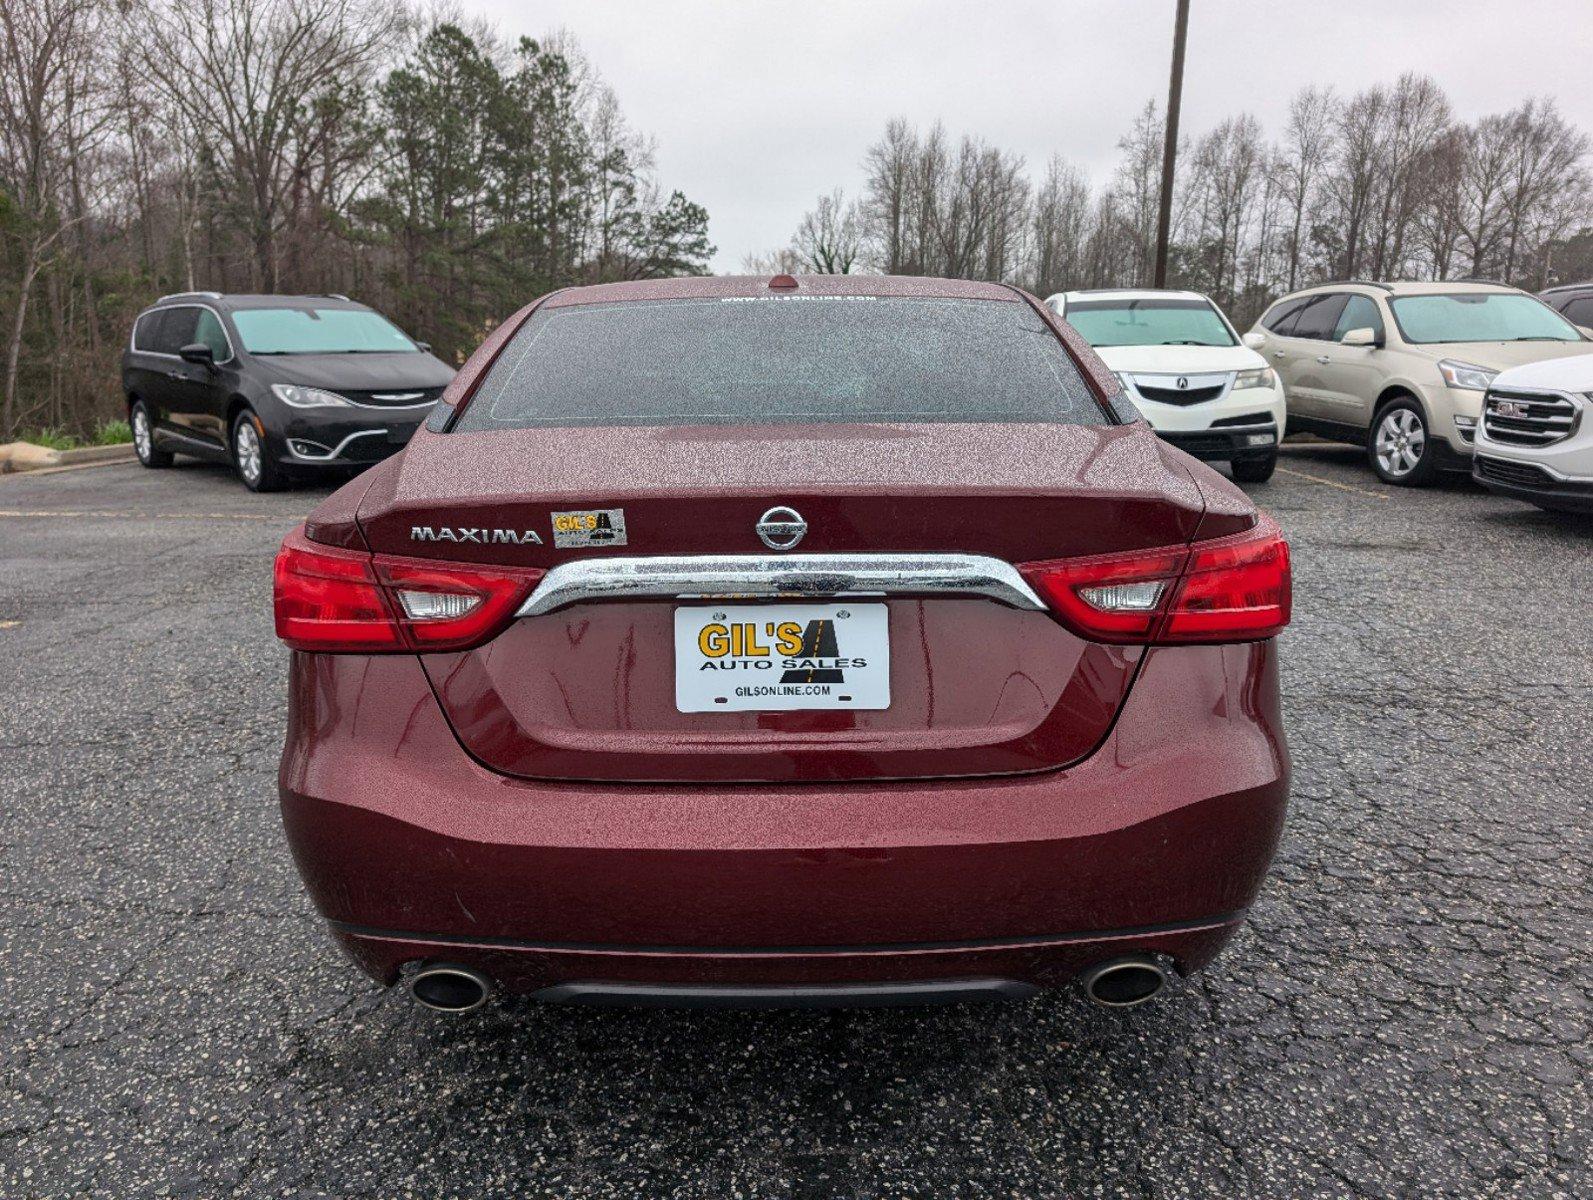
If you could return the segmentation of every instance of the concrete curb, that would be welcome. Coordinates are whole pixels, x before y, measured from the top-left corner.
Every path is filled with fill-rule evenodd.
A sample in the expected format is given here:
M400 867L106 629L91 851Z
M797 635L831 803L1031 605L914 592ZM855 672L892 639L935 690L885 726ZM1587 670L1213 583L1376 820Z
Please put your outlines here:
M0 445L0 474L24 471L116 462L133 461L136 456L132 443L98 446L62 451L18 441Z

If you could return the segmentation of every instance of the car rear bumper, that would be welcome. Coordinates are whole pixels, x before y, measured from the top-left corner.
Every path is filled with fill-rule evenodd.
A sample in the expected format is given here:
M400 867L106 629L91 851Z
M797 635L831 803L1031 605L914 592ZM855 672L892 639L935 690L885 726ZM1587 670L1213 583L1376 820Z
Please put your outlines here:
M341 945L371 976L388 983L412 960L445 959L481 970L505 989L551 999L608 998L664 999L685 987L734 1001L735 989L817 988L820 997L861 983L895 996L944 994L935 984L998 981L997 995L1062 984L1097 962L1131 954L1164 955L1186 974L1206 964L1232 935L1260 886L1282 827L1289 769L1279 716L1275 644L1151 650L1112 731L1094 754L1067 769L992 779L886 781L842 784L678 785L542 783L504 778L467 757L447 725L415 658L296 655L280 795L287 834L308 889Z
M638 947L428 936L332 924L332 932L344 950L373 977L387 984L395 980L403 963L417 961L464 962L490 977L501 989L548 1002L599 1005L624 1003L676 1007L826 1007L881 1004L917 1004L1025 998L1044 988L1063 986L1093 965L1119 957L1148 954L1169 959L1185 974L1207 964L1238 929L1244 915L1231 913L1220 918L1154 928L1102 931L987 942L887 944L868 946L760 947Z

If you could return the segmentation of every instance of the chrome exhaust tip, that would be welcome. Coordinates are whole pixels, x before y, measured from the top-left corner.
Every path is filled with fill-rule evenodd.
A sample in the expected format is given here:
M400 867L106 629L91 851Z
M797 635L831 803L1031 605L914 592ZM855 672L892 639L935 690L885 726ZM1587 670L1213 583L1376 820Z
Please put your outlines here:
M412 998L425 1008L456 1015L471 1013L482 1007L490 997L493 987L491 980L480 972L462 965L442 962L427 962L408 981L407 988Z
M1133 1007L1153 999L1167 983L1166 972L1150 957L1125 957L1097 965L1082 975L1082 984L1088 998L1097 1005L1113 1008Z

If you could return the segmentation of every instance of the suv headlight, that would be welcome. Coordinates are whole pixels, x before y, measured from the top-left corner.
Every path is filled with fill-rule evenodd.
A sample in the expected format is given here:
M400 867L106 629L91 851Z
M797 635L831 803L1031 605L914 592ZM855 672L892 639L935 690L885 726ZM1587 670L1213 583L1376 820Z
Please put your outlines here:
M1498 372L1487 368L1455 360L1440 360L1437 365L1445 384L1451 388L1463 390L1486 391Z
M1277 376L1270 366L1237 372L1232 390L1239 390L1257 388L1273 389L1277 383Z
M272 390L277 398L292 407L299 408L332 407L347 407L352 405L345 397L322 389L284 384L272 384Z

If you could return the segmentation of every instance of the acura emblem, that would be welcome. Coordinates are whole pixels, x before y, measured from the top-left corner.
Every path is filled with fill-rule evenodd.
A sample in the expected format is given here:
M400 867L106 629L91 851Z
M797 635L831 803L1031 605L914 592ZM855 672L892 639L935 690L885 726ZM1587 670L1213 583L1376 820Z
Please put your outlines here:
M1188 378L1182 376L1177 378L1176 383L1176 387L1180 390L1185 390L1188 386Z
M797 511L789 507L778 506L769 509L761 517L755 527L757 534L766 546L778 550L788 550L794 548L802 539L807 531L807 524Z

